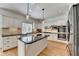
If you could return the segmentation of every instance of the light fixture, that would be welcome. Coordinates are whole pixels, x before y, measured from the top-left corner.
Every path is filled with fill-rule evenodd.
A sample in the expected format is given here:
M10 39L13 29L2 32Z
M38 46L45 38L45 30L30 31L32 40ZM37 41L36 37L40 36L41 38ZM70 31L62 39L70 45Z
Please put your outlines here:
M44 22L45 24L44 17L44 8L42 8L42 16L43 14L42 21L42 32L44 32L45 28L44 30ZM45 34L43 34L43 35L44 35Z
M43 20L42 22L44 25L44 8L42 8L42 12L43 18L42 16Z
M29 3L27 3L27 12L26 19L28 20L30 16L29 13Z

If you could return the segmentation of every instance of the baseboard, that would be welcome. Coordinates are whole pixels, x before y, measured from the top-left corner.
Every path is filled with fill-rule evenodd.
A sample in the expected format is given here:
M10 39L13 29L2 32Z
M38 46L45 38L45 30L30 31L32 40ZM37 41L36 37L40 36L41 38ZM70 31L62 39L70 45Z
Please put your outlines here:
M52 40L47 40L50 41L55 41L56 42L68 44L68 42L66 41L59 40L55 39L57 40L54 39Z
M5 50L2 51L5 52L9 50L11 50L16 48L18 47L15 47Z
M47 44L44 48L35 54L36 56L40 56L39 55L45 48L47 48Z

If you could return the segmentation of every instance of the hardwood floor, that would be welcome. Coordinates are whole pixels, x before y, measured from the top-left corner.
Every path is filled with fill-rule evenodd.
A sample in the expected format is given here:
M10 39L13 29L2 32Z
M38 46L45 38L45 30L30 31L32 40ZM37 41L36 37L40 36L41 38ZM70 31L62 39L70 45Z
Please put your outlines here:
M45 49L37 56L68 56L69 54L68 50L66 48L67 44L54 41L48 41L48 47L47 45L46 49ZM0 51L0 56L17 56L17 48L16 48L3 52Z
M47 48L42 51L39 55L40 56L68 56L69 54L69 53L66 48L67 45L64 43L62 43L54 41L48 41L48 45Z
M2 52L0 50L0 56L17 56L17 48L15 48Z

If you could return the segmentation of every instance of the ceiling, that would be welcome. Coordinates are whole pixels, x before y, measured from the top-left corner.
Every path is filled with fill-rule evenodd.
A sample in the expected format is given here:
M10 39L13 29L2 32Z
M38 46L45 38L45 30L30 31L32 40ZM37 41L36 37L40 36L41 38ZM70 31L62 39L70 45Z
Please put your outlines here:
M45 10L44 15L45 18L49 18L58 16L66 14L67 10L68 11L70 4L68 3L31 3L30 2L29 7L30 5L29 14L34 18L42 19L43 14L42 16L42 8L46 9ZM24 15L28 14L27 13L27 3L0 3L0 8L11 11Z

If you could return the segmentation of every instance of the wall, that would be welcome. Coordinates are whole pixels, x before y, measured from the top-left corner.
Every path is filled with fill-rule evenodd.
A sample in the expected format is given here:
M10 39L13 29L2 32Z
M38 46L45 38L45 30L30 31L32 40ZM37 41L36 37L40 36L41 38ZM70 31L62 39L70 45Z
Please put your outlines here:
M13 17L3 16L3 27L21 27L21 25L23 22L28 23L32 23L30 24L35 23L36 26L37 22L32 19L27 19L29 20L24 19L12 18Z
M60 16L53 18L52 18L45 20L45 25L44 26L57 25L66 25L67 17L66 13L65 15Z
M69 8L65 14L60 16L50 18L45 20L45 22L44 26L57 25L66 25L66 23L68 19L68 15L69 11L71 8L71 6L74 4L70 3L72 4L69 4Z
M32 23L36 24L32 27L35 28L40 27L36 25L39 23L35 20L33 19L26 20L26 17L23 15L10 11L2 9L0 9L0 15L2 15L2 21L3 19L2 23L3 27L21 27L22 22L23 22L34 24Z
M42 28L42 20L41 22L37 21L35 27L38 28Z
M1 9L0 7L0 14L3 15L8 16L13 18L24 19L26 18L22 15L14 12L13 12L9 10Z

